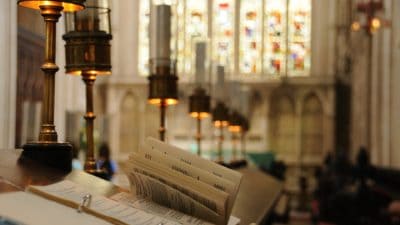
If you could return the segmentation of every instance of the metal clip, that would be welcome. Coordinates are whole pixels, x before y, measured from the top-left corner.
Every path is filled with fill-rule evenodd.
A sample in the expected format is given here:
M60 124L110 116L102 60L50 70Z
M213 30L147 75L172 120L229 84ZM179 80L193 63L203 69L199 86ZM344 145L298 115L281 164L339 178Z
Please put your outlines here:
M89 206L91 202L91 197L93 197L89 194L86 195L82 197L82 201L80 205L78 207L77 212L80 213L82 212L82 207L89 207Z

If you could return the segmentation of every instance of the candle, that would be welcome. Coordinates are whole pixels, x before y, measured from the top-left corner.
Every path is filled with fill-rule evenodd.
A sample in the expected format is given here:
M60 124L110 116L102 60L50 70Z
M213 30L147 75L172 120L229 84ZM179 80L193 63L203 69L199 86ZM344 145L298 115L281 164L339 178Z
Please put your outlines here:
M224 70L224 66L218 65L217 68L217 76L216 89L215 93L217 98L221 100L223 100L225 97L224 82L225 74Z
M197 84L201 84L205 82L205 78L206 68L205 64L206 62L206 53L207 47L206 42L197 42L195 46L195 53L196 51L195 60L195 76L196 82Z
M241 108L241 101L240 103L242 93L241 90L241 83L237 81L230 81L228 84L229 96L232 96L230 100L230 106L235 109L238 110Z
M218 65L217 68L217 87L222 88L223 88L224 84L224 76L225 78L224 66Z
M170 5L161 4L163 5L152 5L150 12L150 59L170 59L170 50L171 28L171 9Z
M94 5L87 5L86 3L86 9L79 12L77 12L73 13L74 17L75 29L77 31L81 31L85 32L92 31L99 31L100 27L100 21L98 7Z

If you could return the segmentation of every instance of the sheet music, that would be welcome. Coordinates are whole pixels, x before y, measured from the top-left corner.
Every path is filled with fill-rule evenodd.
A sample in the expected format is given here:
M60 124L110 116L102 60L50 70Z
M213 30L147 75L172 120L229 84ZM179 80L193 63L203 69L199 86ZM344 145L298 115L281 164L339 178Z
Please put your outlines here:
M111 196L111 200L112 199L116 201L150 213L158 215L167 219L175 221L180 223L184 225L210 225L212 224L202 220L185 214L177 211L157 204L151 201L146 199L140 198L129 193L122 192Z
M93 195L91 201L89 208L94 211L98 213L109 217L114 218L124 223L131 225L156 225L160 224L167 225L178 225L179 223L165 219L156 215L153 215L141 210L133 208L102 196ZM78 204L82 201L82 197L91 193L81 188L76 184L70 181L66 180L52 185L44 186L30 186L29 191L36 193L45 197L49 197L48 195L61 199L64 199Z

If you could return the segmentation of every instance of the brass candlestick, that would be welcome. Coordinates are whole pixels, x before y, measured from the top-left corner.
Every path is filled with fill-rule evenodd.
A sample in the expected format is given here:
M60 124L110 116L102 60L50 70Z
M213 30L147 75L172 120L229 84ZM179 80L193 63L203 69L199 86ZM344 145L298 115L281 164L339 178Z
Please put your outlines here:
M231 115L229 117L229 125L228 129L231 133L232 147L232 160L230 161L236 161L237 151L237 136L236 134L241 132L242 129L241 124L241 116L237 111L233 111Z
M96 117L94 113L93 94L93 90L94 84L96 80L96 74L91 74L86 72L82 72L82 79L85 84L86 88L86 114L83 116L86 121L86 130L87 144L87 148L84 166L84 171L88 173L99 177L106 178L107 176L107 171L98 168L96 162L94 151L94 121Z
M67 143L61 143L57 142L57 134L54 123L54 111L55 79L55 75L59 68L55 63L56 49L56 23L57 23L62 11L76 11L84 9L84 0L51 0L47 1L35 0L19 0L18 3L21 6L39 10L45 21L45 62L41 68L44 73L44 87L43 102L41 116L41 124L39 136L39 140L36 142L28 143L23 146L24 151L21 157L27 157L44 163L50 166L69 171L71 170L72 156L72 146Z
M242 167L247 165L246 154L246 149L245 151L246 146L245 137L249 129L249 123L247 119L242 115L241 114L239 118L240 120L240 126L241 128L239 134L240 132L241 151L241 159L235 161L231 163L231 167L234 168ZM238 142L238 139L237 140Z
M196 140L198 149L197 150L197 155L200 156L201 156L202 153L201 148L202 133L201 132L201 117L199 116L198 115L196 119L197 123L197 127Z
M160 106L160 126L159 130L160 140L165 141L165 134L166 130L165 123L166 111L167 105L165 99L161 99Z
M169 105L174 105L178 103L178 94L177 79L175 68L175 61L165 60L150 60L151 70L151 74L148 79L149 79L149 93L148 102L151 104L160 106L160 126L159 130L160 140L165 141L165 135L166 131L165 122L166 114L166 110Z
M177 104L178 96L176 69L176 61L170 59L171 22L171 6L162 2L151 1L150 20L150 47L149 52L150 58L149 62L150 68L149 87L148 103L160 106L160 126L159 130L160 140L165 141L165 135L166 131L165 122L165 118L167 106Z
M228 126L229 124L229 110L225 105L223 102L217 102L217 104L213 110L212 112L213 118L213 123L216 128L219 128L220 134L218 140L218 157L217 162L221 164L224 164L223 153L223 144L224 138L223 131L224 127Z
M87 145L86 160L85 158L84 168L85 172L92 174L98 173L96 162L94 155L94 138L93 134L94 128L94 120L96 117L94 113L93 100L93 86L96 79L96 75L83 72L82 75L82 79L85 84L86 88L86 113L84 117L86 121L86 127Z
M198 150L197 148L197 153L200 157L201 153L201 142L202 138L201 127L201 120L209 116L210 108L210 96L207 95L205 90L199 86L195 89L193 94L189 97L189 112L191 117L196 118L197 124L197 129L196 138Z
M232 149L232 158L230 164L229 162L229 167L231 168L235 168L239 167L243 165L243 160L238 160L237 155L238 134L242 132L243 130L243 116L236 111L233 111L229 119L229 126L228 128L231 133Z
M237 137L236 133L232 133L231 135L232 147L232 157L231 161L234 162L237 160Z
M63 37L66 42L66 72L73 75L81 75L83 81L86 87L86 113L84 116L86 123L87 148L84 168L85 172L107 179L107 171L97 168L94 150L94 139L93 135L94 129L94 121L96 117L94 113L93 89L97 75L109 75L111 72L111 65L110 42L112 38L109 17L110 10L107 1L91 0L87 0L86 10L82 12L66 15L66 33Z
M248 119L242 116L242 120L241 125L242 129L241 130L241 154L244 161L246 161L246 135L250 128L250 125Z
M223 152L223 145L224 139L223 130L223 126L220 126L219 129L220 133L218 139L218 155L217 162L222 164L224 163Z

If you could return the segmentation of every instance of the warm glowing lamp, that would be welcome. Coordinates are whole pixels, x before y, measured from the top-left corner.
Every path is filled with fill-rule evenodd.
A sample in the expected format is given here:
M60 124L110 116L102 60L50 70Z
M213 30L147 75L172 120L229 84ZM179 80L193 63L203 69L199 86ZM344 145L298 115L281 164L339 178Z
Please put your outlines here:
M62 11L68 12L72 12L82 10L85 8L84 4L85 0L19 0L18 3L21 6L28 8L39 10L43 10L43 8L52 7L63 7Z
M242 119L241 121L241 116L235 109L229 116L229 122L228 129L231 133L232 149L232 161L234 161L236 160L237 152L237 138L238 140L237 134L241 132L242 129L241 125Z
M148 103L160 106L160 129L159 127L160 138L163 142L165 139L165 134L166 130L165 125L165 119L166 109L168 105L173 105L178 103L178 89L177 82L178 78L176 75L176 61L170 59L171 20L171 6L163 2L156 1L155 0L151 6L150 15L150 56L149 65L150 65L149 88Z
M250 128L249 122L247 118L242 115L241 116L241 132L240 130L241 138L240 136L241 144L241 153L242 159L237 161L238 168L239 167L245 166L247 165L246 154L246 135Z
M93 134L95 117L93 103L93 88L97 75L107 75L111 73L110 42L112 38L110 24L110 12L108 0L87 0L86 5L86 9L82 11L74 13L66 13L66 34L62 37L66 42L66 73L73 75L80 75L86 87L86 113L84 117L86 121L87 148L84 168L85 172L101 177L106 177L105 171L97 169L96 162L94 155L94 139Z
M197 119L197 131L196 138L198 147L197 152L197 153L200 157L201 154L201 141L202 137L201 130L201 120L204 118L208 117L210 112L210 96L206 94L206 93L205 89L199 86L195 89L193 94L189 97L189 110L190 116Z
M18 0L18 5L25 7L40 10L45 22L45 37L46 41L45 46L45 61L41 68L44 73L44 87L43 102L41 114L41 126L39 136L39 141L28 143L23 146L24 152L22 153L22 157L27 157L44 163L44 164L64 170L71 170L72 156L72 146L67 143L59 143L57 140L57 134L54 123L54 111L55 79L55 75L59 68L55 63L56 49L56 23L57 23L62 11L74 12L84 9L84 0Z
M218 161L219 163L223 163L222 149L223 145L224 138L223 131L224 127L228 126L229 124L229 110L226 105L222 102L218 101L216 105L212 112L212 117L213 123L216 128L219 128L220 132L218 146Z
M368 35L370 35L376 32L381 26L381 21L380 19L376 17L377 12L382 11L384 8L383 2L382 0L376 1L378 0L367 0L369 1L364 1L359 3L356 5L357 9L357 11L363 14L362 16L365 16L365 22L366 23L362 24L358 21L354 21L351 25L351 29L354 31L358 31L362 28L365 28L364 29Z

